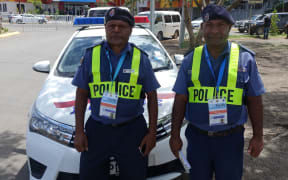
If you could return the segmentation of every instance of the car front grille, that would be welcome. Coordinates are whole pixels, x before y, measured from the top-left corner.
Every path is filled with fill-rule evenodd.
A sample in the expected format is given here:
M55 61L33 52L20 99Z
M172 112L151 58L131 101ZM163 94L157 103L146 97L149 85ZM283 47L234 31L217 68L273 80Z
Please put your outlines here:
M44 174L47 167L39 162L31 158L29 158L30 166L31 170L30 168L32 176L37 179L41 179L43 175Z

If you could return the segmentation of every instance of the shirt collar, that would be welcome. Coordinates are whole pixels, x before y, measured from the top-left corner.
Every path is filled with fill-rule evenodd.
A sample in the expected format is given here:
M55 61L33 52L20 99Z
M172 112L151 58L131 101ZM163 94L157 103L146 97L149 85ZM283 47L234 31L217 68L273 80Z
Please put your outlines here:
M225 56L229 55L230 51L231 43L228 41L227 41L224 49L220 55L217 60L222 59L224 59ZM210 55L210 54L208 51L209 57L212 61L213 60L215 59Z
M132 52L132 45L128 42L126 46L122 51L120 55L117 55L119 56L123 54L124 53L131 54ZM111 53L109 54L113 54L114 56L118 56L113 52L107 41L104 41L103 43L103 47Z

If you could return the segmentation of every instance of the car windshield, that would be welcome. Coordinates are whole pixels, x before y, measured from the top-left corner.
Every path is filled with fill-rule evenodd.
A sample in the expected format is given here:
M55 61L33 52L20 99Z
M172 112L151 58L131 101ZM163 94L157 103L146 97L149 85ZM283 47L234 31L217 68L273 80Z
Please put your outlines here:
M91 47L97 44L103 40L103 38L99 36L97 37L84 37L74 38L69 45L61 58L60 62L57 67L57 71L58 75L62 76L66 76L70 77L74 75L80 63L80 60L84 55L86 48ZM173 67L171 67L169 58L167 54L155 39L150 36L146 35L139 35L135 36L130 36L129 42L133 43L142 50L147 53L154 71L157 71L165 69L169 69Z
M91 10L89 13L88 17L104 17L108 9L104 9L106 10Z

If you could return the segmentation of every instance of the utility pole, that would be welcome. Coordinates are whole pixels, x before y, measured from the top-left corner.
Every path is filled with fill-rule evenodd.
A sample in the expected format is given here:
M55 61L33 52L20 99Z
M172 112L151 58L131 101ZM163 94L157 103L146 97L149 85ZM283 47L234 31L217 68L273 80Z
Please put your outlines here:
M179 43L179 47L181 48L184 41L185 29L185 25L184 21L185 17L183 16L185 16L184 9L184 2L185 4L184 0L182 0L182 6L181 21L180 28Z
M150 28L153 33L154 33L154 18L155 4L155 0L150 0L150 18L151 16L150 23Z

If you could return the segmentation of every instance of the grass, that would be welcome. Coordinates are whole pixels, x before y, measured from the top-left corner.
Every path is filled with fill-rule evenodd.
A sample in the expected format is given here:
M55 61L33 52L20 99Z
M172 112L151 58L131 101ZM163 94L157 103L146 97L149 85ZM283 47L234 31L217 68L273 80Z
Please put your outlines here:
M0 34L8 32L8 28L3 27L1 28L0 29Z

